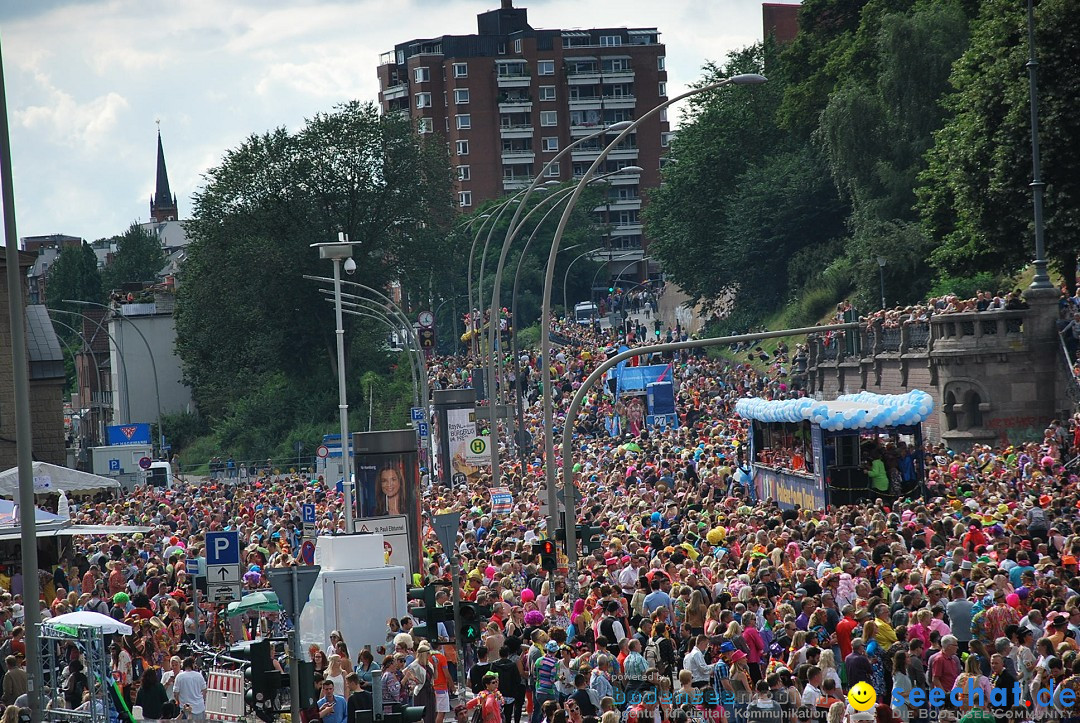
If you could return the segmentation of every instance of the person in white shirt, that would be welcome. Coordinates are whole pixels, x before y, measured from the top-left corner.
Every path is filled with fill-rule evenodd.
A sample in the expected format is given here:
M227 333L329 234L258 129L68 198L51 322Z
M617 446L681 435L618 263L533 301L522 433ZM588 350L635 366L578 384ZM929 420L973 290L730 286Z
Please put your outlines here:
M202 674L194 669L195 660L192 656L183 661L183 669L175 678L173 682L173 698L183 711L187 707L190 711L189 720L199 723L206 720L206 710L205 703L207 684Z
M821 668L817 666L811 666L807 672L807 683L802 693L802 700L804 705L811 706L816 706L823 696L821 688L823 678L823 674Z
M708 637L702 634L697 637L695 646L684 656L683 668L691 673L691 686L697 688L703 688L709 685L714 665L706 664L704 652L708 647L709 641Z

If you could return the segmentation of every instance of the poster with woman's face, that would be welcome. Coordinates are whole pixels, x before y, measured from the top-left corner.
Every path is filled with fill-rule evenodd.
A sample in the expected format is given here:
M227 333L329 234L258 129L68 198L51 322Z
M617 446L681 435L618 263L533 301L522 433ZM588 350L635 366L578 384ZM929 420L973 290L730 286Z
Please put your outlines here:
M369 524L370 531L381 531L387 545L403 548L388 551L388 556L394 558L393 564L404 562L403 553L407 554L410 562L417 557L420 549L418 538L420 528L420 478L416 451L398 453L360 454L356 461L356 477L358 494L359 520L383 518L387 524L378 526L378 530ZM419 569L419 563L415 562L406 566L414 570ZM393 518L397 518L397 523L393 523ZM362 526L358 523L358 531Z

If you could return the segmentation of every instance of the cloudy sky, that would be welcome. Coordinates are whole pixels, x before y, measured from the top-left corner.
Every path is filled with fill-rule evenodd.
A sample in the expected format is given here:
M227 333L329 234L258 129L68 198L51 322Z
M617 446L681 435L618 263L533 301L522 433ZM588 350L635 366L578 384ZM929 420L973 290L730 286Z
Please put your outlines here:
M121 232L130 222L147 220L154 181L155 121L160 121L171 184L179 199L181 218L191 213L191 193L199 187L202 173L250 134L279 126L297 128L305 118L349 99L377 100L376 64L381 53L411 38L475 32L475 14L499 6L497 0L103 0L0 0L0 29L11 126L19 236L65 233L91 240ZM528 6L530 23L537 28L632 26L658 27L666 46L669 94L675 95L698 76L702 64L761 38L761 0L517 0L516 6Z

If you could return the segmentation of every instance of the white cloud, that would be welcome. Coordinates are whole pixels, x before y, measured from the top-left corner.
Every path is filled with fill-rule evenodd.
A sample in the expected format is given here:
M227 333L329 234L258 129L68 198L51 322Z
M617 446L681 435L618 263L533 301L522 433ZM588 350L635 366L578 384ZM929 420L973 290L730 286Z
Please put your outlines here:
M12 114L16 122L29 129L41 131L55 143L66 147L84 146L94 150L105 142L115 128L122 112L129 108L129 103L123 96L115 92L109 92L82 102L78 101L71 94L54 87L46 73L34 73L46 102L15 110Z

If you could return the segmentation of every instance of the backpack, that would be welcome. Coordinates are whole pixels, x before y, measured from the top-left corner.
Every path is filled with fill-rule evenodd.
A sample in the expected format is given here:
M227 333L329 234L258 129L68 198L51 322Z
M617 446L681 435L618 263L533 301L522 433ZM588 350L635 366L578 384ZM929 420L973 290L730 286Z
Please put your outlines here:
M666 676L670 675L670 667L667 661L663 660L660 649L659 642L659 638L652 638L647 645L645 649L644 656L649 666L656 668L661 675Z

